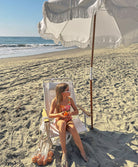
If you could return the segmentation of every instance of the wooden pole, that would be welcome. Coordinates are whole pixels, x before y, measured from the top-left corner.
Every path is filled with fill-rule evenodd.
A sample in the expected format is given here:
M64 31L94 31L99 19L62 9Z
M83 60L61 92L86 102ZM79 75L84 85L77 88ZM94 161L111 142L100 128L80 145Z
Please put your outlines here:
M91 129L93 129L93 101L92 96L93 98L92 93L92 73L93 63L94 49L95 35L96 20L96 12L94 16L93 28L93 32L92 45L91 59L91 63L90 76L90 93L91 107Z

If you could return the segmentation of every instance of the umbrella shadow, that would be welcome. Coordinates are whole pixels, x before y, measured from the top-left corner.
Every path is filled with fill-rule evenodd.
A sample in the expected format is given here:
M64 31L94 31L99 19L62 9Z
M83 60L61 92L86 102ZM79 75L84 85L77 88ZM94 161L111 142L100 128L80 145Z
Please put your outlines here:
M109 166L112 167L116 167L125 166L127 163L127 161L130 161L135 164L138 164L137 153L130 146L135 144L130 143L135 139L136 134L132 133L113 132L105 131L101 131L97 129L94 129L90 131L80 135L84 146L84 148L89 159L87 163L83 160L78 149L73 140L72 138L71 142L67 145L68 157L69 167L71 166L80 167L78 166L95 167L105 167Z

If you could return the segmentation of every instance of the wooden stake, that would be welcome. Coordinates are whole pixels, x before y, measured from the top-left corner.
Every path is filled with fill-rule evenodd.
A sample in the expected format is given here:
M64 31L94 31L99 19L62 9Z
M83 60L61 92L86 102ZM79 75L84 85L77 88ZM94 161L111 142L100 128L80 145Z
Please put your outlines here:
M96 12L94 16L93 29L93 33L92 46L91 59L91 70L90 74L91 72L90 76L91 74L90 79L90 92L91 106L91 129L93 129L93 103L92 96L93 98L92 93L92 72L93 64L94 50L95 34L96 20Z

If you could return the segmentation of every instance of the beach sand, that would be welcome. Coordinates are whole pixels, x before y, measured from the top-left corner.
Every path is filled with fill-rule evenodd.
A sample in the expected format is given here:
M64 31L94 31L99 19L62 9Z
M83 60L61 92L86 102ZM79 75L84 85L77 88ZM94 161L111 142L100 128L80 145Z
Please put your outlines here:
M41 112L44 107L43 84L43 80L50 78L71 78L74 84L77 102L77 104L81 105L88 111L90 111L90 104L89 73L90 67L91 51L87 49L75 49L73 50L63 51L32 56L16 58L0 59L0 141L0 166L4 167L8 166L13 167L35 167L36 165L31 163L31 157L33 152L38 148L39 136L39 127L41 120ZM138 166L138 120L138 107L138 96L136 95L138 67L138 44L135 44L128 47L122 47L115 49L95 49L93 69L93 107L94 129L84 133L80 135L89 160L86 164L81 157L78 149L72 140L67 146L69 166L74 167L134 167ZM61 155L61 147L54 147L54 160L49 166L55 167L55 166L59 167ZM87 118L87 122L90 128L90 118Z

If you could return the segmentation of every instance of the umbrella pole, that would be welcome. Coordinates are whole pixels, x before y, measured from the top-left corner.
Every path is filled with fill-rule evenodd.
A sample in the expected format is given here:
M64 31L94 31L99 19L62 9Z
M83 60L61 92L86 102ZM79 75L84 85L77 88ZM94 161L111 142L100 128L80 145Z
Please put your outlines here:
M91 57L91 61L90 76L90 92L91 106L91 129L93 129L93 101L92 96L93 98L92 93L92 73L93 63L94 49L95 35L96 20L96 12L94 16L93 28L93 32L92 45Z

